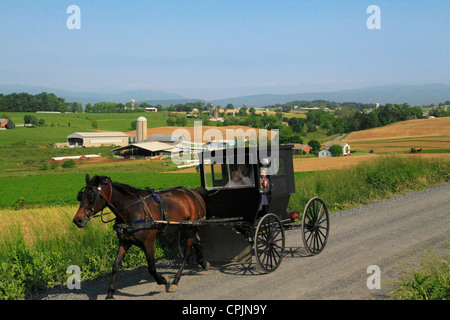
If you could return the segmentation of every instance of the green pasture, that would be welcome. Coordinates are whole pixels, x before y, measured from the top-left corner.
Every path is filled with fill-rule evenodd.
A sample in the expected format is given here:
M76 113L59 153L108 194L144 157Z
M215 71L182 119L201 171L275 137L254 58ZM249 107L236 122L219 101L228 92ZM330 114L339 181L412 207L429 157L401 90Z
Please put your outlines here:
M51 174L6 177L1 179L2 185L2 191L0 194L0 208L14 208L38 206L57 205L76 204L76 196L78 191L85 186L85 173L77 173ZM88 173L92 176L97 175L105 175L110 177L114 181L132 185L141 188L150 187L155 189L162 188L167 188L177 186L185 186L194 188L200 186L200 182L199 175L195 173L186 173L182 174L170 173L122 172L112 172L108 170L94 170Z

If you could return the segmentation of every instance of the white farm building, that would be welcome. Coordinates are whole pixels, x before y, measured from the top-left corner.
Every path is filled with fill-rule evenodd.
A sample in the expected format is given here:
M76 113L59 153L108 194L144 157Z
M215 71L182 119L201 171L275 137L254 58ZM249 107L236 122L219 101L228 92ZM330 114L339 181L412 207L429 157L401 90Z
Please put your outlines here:
M325 149L329 150L329 148L333 145L337 144L338 145L342 148L342 153L344 156L349 155L351 154L350 145L348 143L342 142L330 142L325 145Z
M326 144L323 150L319 151L318 156L319 157L332 157L332 155L330 151L329 152L330 147L336 144L340 146L342 149L342 155L350 155L351 153L350 146L349 144L344 142L340 143L336 142L330 142Z
M69 147L89 147L112 146L124 146L128 145L129 141L129 136L124 133L120 132L76 132L66 137Z
M319 158L326 157L332 157L332 156L331 152L327 149L322 149L324 150L319 151L318 156Z

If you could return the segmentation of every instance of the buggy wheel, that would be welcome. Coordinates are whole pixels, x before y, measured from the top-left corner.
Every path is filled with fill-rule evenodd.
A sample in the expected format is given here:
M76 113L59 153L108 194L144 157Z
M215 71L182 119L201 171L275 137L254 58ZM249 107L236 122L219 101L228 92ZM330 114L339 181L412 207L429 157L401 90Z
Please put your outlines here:
M308 202L305 208L302 219L302 234L304 245L308 252L314 255L318 254L325 248L329 234L329 214L325 203L322 199L315 197Z
M254 239L254 252L258 267L267 273L275 271L282 261L285 244L285 236L283 226L278 216L274 214L270 213L264 216L259 222L256 229Z

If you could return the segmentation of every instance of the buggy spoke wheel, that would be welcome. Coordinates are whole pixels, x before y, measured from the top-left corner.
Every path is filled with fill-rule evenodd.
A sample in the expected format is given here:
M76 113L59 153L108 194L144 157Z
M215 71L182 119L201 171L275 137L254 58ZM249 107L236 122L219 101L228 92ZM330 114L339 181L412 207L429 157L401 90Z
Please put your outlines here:
M308 252L314 255L319 254L324 248L327 242L329 234L329 216L327 208L323 200L317 197L311 199L307 204L304 211L302 219L302 234L304 245Z
M285 244L285 236L282 224L279 218L274 214L269 213L260 220L255 231L254 244L254 252L258 267L268 273L272 272L277 269L281 262L283 255Z

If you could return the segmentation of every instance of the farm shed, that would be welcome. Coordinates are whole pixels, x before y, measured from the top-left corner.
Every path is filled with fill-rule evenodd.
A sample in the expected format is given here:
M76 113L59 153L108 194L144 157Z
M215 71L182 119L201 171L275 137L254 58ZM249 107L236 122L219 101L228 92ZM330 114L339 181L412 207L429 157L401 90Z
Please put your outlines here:
M129 141L129 136L124 133L120 132L76 132L66 137L70 148L71 147L89 147L112 146L124 146L128 145Z
M128 157L137 157L139 158L152 157L160 155L170 155L174 152L180 152L183 150L175 147L169 144L156 141L147 141L145 142L137 143L113 149L112 151L115 155L119 156Z
M293 144L293 154L303 154L303 151L305 154L309 154L311 147L307 144Z

